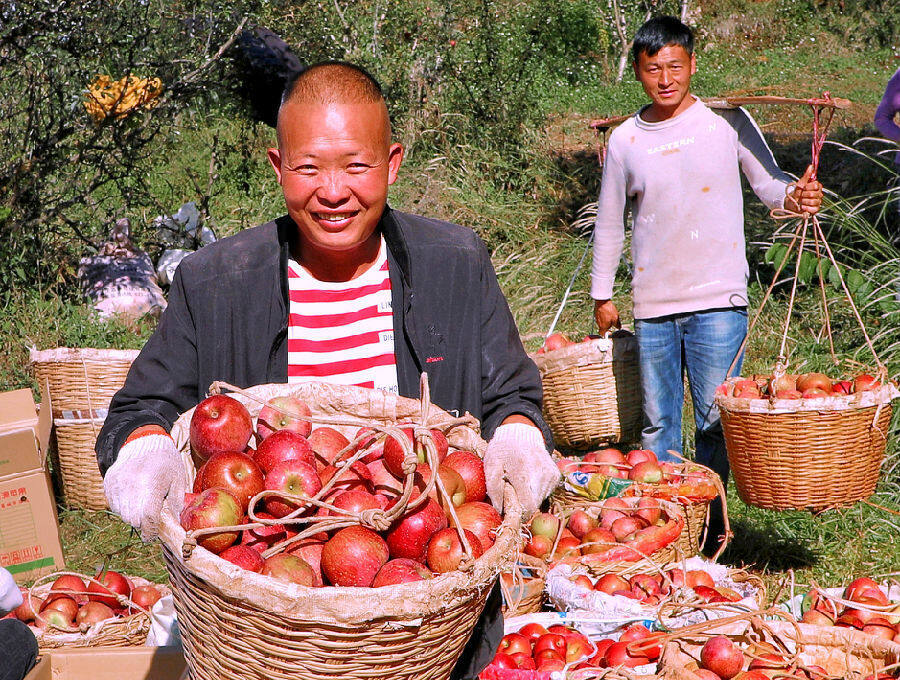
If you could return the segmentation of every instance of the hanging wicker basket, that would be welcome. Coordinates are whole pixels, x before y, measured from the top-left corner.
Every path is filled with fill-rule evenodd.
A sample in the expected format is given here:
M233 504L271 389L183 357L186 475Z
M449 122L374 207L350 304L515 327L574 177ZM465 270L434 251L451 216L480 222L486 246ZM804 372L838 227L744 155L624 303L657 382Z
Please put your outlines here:
M747 504L773 510L797 509L818 512L831 508L847 506L872 495L875 491L884 454L892 411L891 401L900 395L893 384L886 385L857 394L805 399L747 399L718 394L715 401L719 408L729 461L739 496ZM735 382L737 378L730 378L726 384Z
M498 574L510 567L519 549L521 509L512 492L505 498L506 517L497 531L496 543L464 571L449 572L428 580L373 589L346 587L309 588L285 583L239 568L198 547L190 550L185 533L169 507L164 508L160 533L166 565L169 572L187 662L193 680L302 680L395 678L399 680L447 680L480 615ZM296 394L311 407L312 419L337 417L384 425L422 419L422 402L373 390L316 383L289 385L262 385L231 395L246 405L254 417L265 400L280 394ZM455 427L445 432L451 447L472 450L482 456L486 445L473 425ZM192 410L181 416L171 431L192 479L195 471L189 450L188 427ZM432 405L428 411L429 423L449 419L446 413ZM356 426L343 431L353 436Z
M570 449L591 449L618 442L634 442L639 440L642 424L641 392L636 339L633 335L623 333L579 343L541 354L530 355L540 371L543 388L543 410L558 447Z
M132 363L139 351L80 348L56 348L44 350L30 350L30 362L36 380L42 389L46 388L50 397L58 458L58 470L66 506L92 510L105 510L107 505L94 447L112 397L122 386Z

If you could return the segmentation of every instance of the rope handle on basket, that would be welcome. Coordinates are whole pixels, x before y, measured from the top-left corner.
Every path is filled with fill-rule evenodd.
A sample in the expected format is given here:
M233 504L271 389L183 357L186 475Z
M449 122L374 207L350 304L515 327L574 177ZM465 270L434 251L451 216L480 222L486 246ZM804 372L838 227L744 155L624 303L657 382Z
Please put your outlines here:
M579 261L571 277L568 285L565 291L560 305L545 337L549 336L553 333L568 299L578 274L584 263L585 258L591 249L594 237L594 232L592 229L590 236Z
M251 497L248 508L249 523L219 527L211 527L187 531L182 546L182 555L185 560L189 559L202 536L218 533L233 532L279 524L309 524L305 529L262 552L264 558L287 550L293 545L315 534L356 525L361 525L379 531L385 531L401 516L427 502L430 493L436 487L459 535L464 557L459 569L465 571L472 568L475 558L470 544L462 528L449 495L436 471L430 476L420 494L412 500L418 458L414 448L400 427L383 425L354 418L303 417L296 414L304 420L332 425L367 427L377 432L370 447L357 450L346 460L342 460L346 454L357 448L362 441L371 437L370 432L359 435L338 453L335 459L337 469L329 481L312 498L273 490L265 490ZM405 476L402 491L395 504L386 510L372 509L356 513L339 508L324 500L345 471L351 468L371 447L388 437L395 439L404 451L402 470ZM427 462L432 470L437 471L439 466L438 453L430 429L447 430L460 425L471 427L471 417L455 418L431 424L431 409L430 390L427 373L422 372L420 380L421 423L413 424L414 440L424 448ZM284 517L271 520L257 517L254 508L260 499L276 496L296 504L297 508ZM263 405L267 401L224 381L215 381L210 387L209 394L219 394L226 389L240 394L249 400ZM332 515L303 516L312 507L327 509ZM289 415L295 415L287 411L281 411Z

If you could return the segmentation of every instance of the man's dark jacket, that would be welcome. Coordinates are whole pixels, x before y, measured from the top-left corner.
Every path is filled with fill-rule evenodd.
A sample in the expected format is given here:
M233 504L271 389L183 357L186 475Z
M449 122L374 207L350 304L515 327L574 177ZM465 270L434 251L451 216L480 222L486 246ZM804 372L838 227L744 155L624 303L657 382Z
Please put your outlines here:
M99 467L105 475L129 433L141 425L158 424L169 430L180 414L202 401L211 382L220 379L241 387L287 382L287 340L288 308L287 259L298 230L292 219L286 216L209 245L184 259L176 272L166 308L157 329L131 367L125 385L114 397L96 445ZM469 228L386 209L379 224L388 248L399 394L418 398L420 372L428 372L432 401L448 411L467 412L482 421L483 436L486 440L509 414L523 414L540 426L550 450L553 439L541 415L541 382L535 365L525 354L512 316L497 281L486 247Z

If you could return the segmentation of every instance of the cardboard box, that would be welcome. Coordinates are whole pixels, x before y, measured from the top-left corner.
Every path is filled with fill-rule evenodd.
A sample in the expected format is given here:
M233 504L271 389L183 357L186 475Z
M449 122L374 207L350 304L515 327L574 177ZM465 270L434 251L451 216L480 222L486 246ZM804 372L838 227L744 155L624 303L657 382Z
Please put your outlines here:
M24 680L180 680L182 676L186 677L184 656L180 648L168 647L159 648L147 647L96 647L92 648L61 648L44 655L32 671L26 676Z
M23 583L64 568L64 560L59 535L55 500L47 470L39 469L32 472L0 478L0 565L9 570L16 582Z
M22 583L64 568L63 554L59 537L55 498L45 464L52 423L52 414L49 399L45 398L39 416L30 389L0 393L0 564L11 572L16 581Z
M30 389L22 389L0 394L0 478L15 474L30 472L44 467L52 422L52 415L48 400L44 399L45 408L40 409L40 417Z

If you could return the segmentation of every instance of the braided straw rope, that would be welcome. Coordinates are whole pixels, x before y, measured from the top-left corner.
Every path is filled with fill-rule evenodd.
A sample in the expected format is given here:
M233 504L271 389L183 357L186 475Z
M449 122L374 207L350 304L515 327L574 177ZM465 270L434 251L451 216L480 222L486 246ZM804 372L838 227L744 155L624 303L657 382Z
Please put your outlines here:
M636 338L630 336L601 338L579 343L541 354L530 355L539 369L543 387L543 411L558 446L571 449L588 449L617 442L630 442L639 440L642 423L642 409Z
M116 595L120 606L136 608L140 611L97 623L83 629L61 630L53 628L42 630L32 627L41 651L63 648L78 647L123 647L144 645L151 627L151 618L149 612L141 608L126 596ZM24 596L29 599L35 597L44 598L51 590L52 582L62 575L75 575L87 583L103 584L91 577L74 572L61 571L50 574L36 581ZM127 577L134 587L153 585L164 596L171 592L168 586L152 582L140 577ZM80 593L72 592L73 596L86 596L91 594L85 591Z
M507 486L506 517L497 531L496 543L478 559L465 561L458 570L427 580L374 589L347 587L310 588L278 581L237 567L209 553L186 534L169 508L164 508L160 534L192 680L314 680L340 678L348 680L382 678L446 680L474 627L497 576L513 563L520 541L520 507L511 489ZM436 426L444 428L451 447L483 454L486 444L478 435L477 422L470 415L455 419L429 403L425 383L421 402L374 390L313 383L289 385L263 385L231 394L256 416L265 400L277 395L294 394L306 402L312 411L311 421L340 429L352 442L357 428L364 424L388 435L400 433L395 424L413 421L430 456L437 455L427 429ZM376 516L349 518L345 517L286 517L277 521L310 523L301 533L313 533L339 526L377 521ZM171 431L192 477L195 472L187 441L191 410L180 417ZM399 506L405 506L412 474L408 474ZM405 437L399 438L408 457L416 458ZM285 549L287 541L272 549Z
M36 381L49 395L53 410L52 414L57 447L60 480L66 505L91 510L106 510L107 505L94 447L111 399L124 383L132 362L138 354L138 350L121 350L61 347L52 349L30 351L30 362Z

